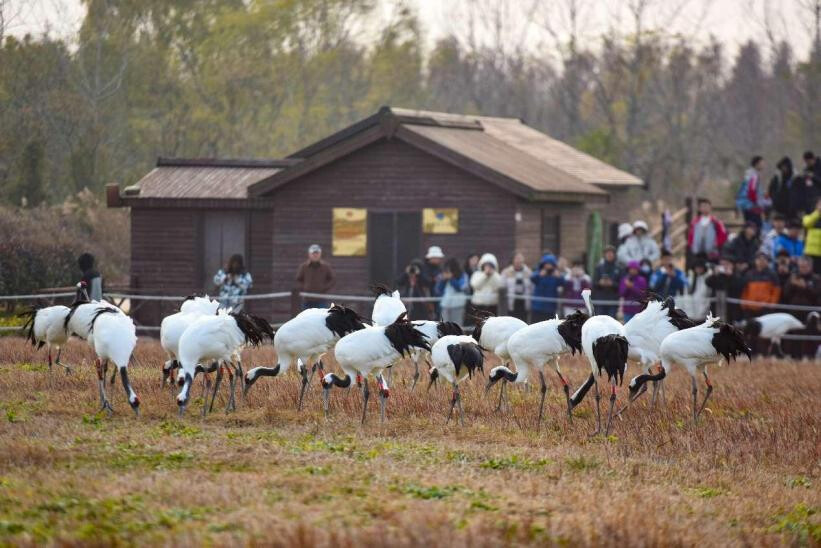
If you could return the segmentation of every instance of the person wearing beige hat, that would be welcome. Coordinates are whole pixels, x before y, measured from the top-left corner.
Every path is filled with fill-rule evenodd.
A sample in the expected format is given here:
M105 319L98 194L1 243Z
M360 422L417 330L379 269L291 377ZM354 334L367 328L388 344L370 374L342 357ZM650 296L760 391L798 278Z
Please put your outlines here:
M296 277L297 286L302 291L312 293L326 293L335 285L335 276L331 266L322 259L322 248L317 244L312 244L308 249L308 257L306 261L300 265ZM327 306L327 302L323 299L311 298L304 299L304 308L323 308Z
M432 295L435 285L441 277L442 272L442 268L445 258L442 248L434 245L429 247L427 251L421 273L421 282Z
M649 234L649 229L647 224L644 220L639 220L634 222L632 226L634 232L619 247L617 255L620 264L625 266L628 262L635 261L641 262L646 259L653 263L659 259L660 255L660 251L658 245L655 241Z

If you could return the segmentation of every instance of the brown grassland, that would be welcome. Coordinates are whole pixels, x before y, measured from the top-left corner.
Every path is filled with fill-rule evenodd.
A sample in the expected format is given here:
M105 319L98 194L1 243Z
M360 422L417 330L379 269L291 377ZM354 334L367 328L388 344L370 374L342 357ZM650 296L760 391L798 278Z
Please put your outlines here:
M77 366L73 374L46 370L44 350L36 353L18 337L0 338L0 544L134 544L395 545L499 546L508 544L633 545L821 545L821 368L818 363L762 360L710 369L716 389L700 424L694 428L689 418L689 377L678 368L667 379L667 406L650 412L647 396L615 423L611 438L587 438L595 423L591 396L578 408L572 425L563 417L564 398L551 372L545 419L540 432L535 427L539 390L509 390L511 410L503 415L494 412L496 389L485 399L481 377L464 385L465 427L444 424L451 390L443 386L425 392L426 378L413 394L409 392L410 366L400 365L394 373L387 422L380 426L376 398L371 399L368 424L359 426L361 398L356 389L332 391L330 418L324 419L316 377L300 413L296 411L297 375L261 379L234 413L223 412L224 398L204 421L200 416L201 400L194 398L186 416L180 421L170 388L159 387L162 352L155 340L140 340L131 379L142 401L142 417L134 418L118 383L108 394L116 411L111 418L99 414L92 356L83 342L71 341L64 360ZM574 387L584 379L589 366L578 357L562 361ZM271 346L245 353L245 368L273 362ZM199 378L193 394L201 394Z

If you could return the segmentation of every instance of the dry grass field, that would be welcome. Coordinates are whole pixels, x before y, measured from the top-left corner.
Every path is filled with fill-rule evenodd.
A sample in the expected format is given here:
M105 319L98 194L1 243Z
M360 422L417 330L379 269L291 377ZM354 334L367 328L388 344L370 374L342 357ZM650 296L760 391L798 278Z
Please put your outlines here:
M170 389L159 387L162 353L156 341L140 340L132 379L142 401L142 417L134 418L118 383L110 394L114 416L99 415L91 354L82 342L71 341L64 360L78 366L73 374L46 370L44 350L36 354L18 338L0 338L0 544L129 544L402 545L493 546L506 544L635 545L821 545L821 368L818 363L759 361L711 369L716 390L699 426L693 427L689 418L689 378L679 369L667 378L667 407L650 412L646 396L615 423L612 437L587 439L595 424L591 398L579 407L572 425L563 417L564 397L551 375L544 424L535 430L539 390L510 390L511 412L494 413L495 398L485 399L481 377L464 387L465 427L445 424L450 388L408 391L409 365L395 370L386 424L379 425L377 398L371 398L368 424L359 426L361 399L357 390L333 390L330 417L324 419L316 377L302 412L296 412L297 375L261 379L233 414L218 410L204 420L199 415L201 400L195 398L181 421ZM589 371L586 361L565 359L563 367L576 387ZM245 353L245 367L273 362L271 346Z

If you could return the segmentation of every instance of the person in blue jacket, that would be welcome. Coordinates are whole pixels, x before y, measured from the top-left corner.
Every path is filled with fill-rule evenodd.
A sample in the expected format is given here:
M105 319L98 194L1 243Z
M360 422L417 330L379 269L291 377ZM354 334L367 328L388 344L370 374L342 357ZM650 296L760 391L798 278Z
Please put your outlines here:
M564 281L562 276L557 270L557 259L553 254L547 253L542 257L537 270L530 276L534 286L533 290L531 306L531 318L533 323L547 320L555 317L557 309L557 303L554 301L544 301L540 299L545 297L553 299L557 299L559 295L559 290L562 286Z
M798 258L802 256L804 252L804 243L800 238L803 228L802 222L797 219L790 219L787 223L785 232L779 235L775 240L773 244L773 258L777 256L779 252L783 250L788 253L792 263L796 262Z
M676 298L679 295L683 294L687 285L679 276L676 268L671 262L662 266L658 272L662 273L651 286L651 290L663 299L670 297Z

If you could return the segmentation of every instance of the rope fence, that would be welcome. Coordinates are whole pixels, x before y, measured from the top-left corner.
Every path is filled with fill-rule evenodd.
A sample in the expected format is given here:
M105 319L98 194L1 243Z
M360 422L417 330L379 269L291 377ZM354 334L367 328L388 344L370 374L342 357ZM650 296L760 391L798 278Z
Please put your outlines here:
M360 295L287 291L246 295L239 298L241 302L287 299L299 299L302 306L306 300L322 301L329 304L333 302L346 303L372 303L376 298L372 295ZM703 299L702 303L710 305L718 305L719 313L727 303L751 308L800 312L816 312L821 314L821 307L761 302L727 297L721 293L719 296ZM508 299L555 303L560 311L564 307L584 308L584 302L579 299L515 295L507 295L500 293L499 302L506 304ZM183 302L188 295L161 295L111 292L104 295L108 299L136 301ZM16 295L1 295L0 301L53 301L57 299L74 298L75 292L54 292L50 293ZM442 297L427 296L423 297L401 297L404 303L427 303L434 304L441 301ZM626 304L637 304L633 301L597 299L591 301L594 306L622 306ZM789 340L821 341L821 336L793 334L782 337ZM147 325L140 325L136 328L141 332L158 333L161 326ZM0 333L20 330L18 326L0 326ZM465 297L465 305L469 304L469 296ZM283 324L271 324L275 329Z

